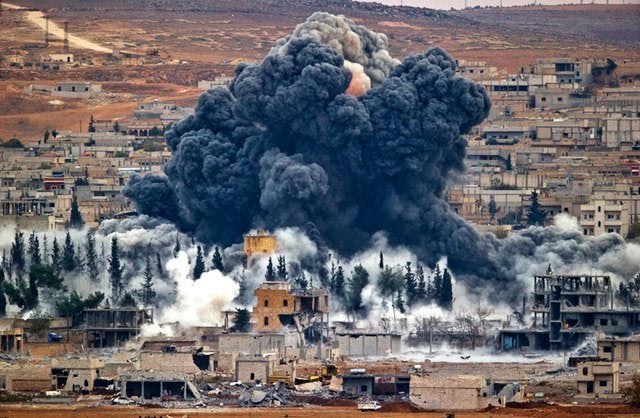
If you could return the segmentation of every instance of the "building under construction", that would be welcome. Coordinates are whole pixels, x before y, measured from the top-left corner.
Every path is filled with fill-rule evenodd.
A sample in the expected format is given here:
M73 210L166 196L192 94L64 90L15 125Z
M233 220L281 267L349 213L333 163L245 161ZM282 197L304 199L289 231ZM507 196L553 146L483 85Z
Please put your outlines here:
M609 335L623 336L640 331L640 309L616 308L614 304L614 290L609 276L586 275L556 275L550 272L545 275L534 276L533 304L531 311L533 322L532 327L524 329L504 329L499 333L501 350L561 350L573 348L581 343L590 335L597 332Z

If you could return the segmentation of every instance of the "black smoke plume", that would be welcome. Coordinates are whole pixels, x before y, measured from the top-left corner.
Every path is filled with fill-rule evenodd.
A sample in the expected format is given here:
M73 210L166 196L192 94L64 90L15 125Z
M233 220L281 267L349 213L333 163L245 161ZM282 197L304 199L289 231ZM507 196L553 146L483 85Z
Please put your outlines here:
M486 117L492 105L482 85L455 75L456 62L440 47L406 57L401 63L388 55L386 38L342 17L317 12L277 45L260 63L239 66L228 91L218 87L201 94L194 115L174 125L165 138L173 154L165 169L165 175L134 176L122 193L132 199L140 213L166 218L206 243L232 244L241 241L242 234L255 227L297 226L311 231L328 246L347 256L367 246L373 233L384 230L391 245L406 245L431 267L444 255L457 278L473 290L494 284L495 297L512 296L522 283L514 281L508 265L512 262L501 255L502 244L494 238L483 236L450 209L442 196L449 177L463 169L467 143L463 136ZM354 94L345 94L355 81L359 85Z

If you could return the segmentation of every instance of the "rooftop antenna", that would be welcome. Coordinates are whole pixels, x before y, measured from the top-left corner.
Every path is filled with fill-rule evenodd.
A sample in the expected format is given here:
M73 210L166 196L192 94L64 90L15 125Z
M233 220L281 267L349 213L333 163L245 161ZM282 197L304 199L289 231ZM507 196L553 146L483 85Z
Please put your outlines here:
M47 16L45 16L45 48L48 48L49 46L49 17Z
M66 53L70 52L69 51L69 42L68 37L69 33L68 26L69 22L65 20L64 25L64 36L63 51Z

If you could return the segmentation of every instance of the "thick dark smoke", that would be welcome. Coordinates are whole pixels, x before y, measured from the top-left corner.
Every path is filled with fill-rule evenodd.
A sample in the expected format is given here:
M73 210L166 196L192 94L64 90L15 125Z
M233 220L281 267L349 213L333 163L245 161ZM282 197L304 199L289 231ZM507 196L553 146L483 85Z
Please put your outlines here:
M367 246L373 233L384 230L391 244L408 246L430 266L446 255L450 269L473 290L495 284L495 297L512 296L522 283L514 281L496 238L481 236L474 228L450 210L442 195L451 175L462 170L467 144L463 136L487 116L491 103L483 87L471 80L455 76L456 62L440 47L406 57L401 63L389 57L385 36L371 32L340 16L316 13L289 37L281 41L261 63L239 66L228 91L214 88L200 95L195 114L174 125L165 137L173 155L165 169L166 176L150 175L134 177L124 191L141 213L167 218L205 243L234 244L252 227L300 226L328 246L347 256ZM360 77L369 77L373 87L354 96L345 93L352 83L353 63L361 65Z

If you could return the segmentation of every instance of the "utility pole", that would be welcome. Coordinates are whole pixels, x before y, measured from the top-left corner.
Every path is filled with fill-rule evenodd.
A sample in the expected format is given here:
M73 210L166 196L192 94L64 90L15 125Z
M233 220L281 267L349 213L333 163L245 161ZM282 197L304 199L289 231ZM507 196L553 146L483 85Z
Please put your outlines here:
M47 16L45 16L45 48L48 48L49 46L49 17Z
M63 51L66 53L70 52L69 51L69 44L68 37L69 33L68 26L69 22L65 20L64 25L64 36Z

